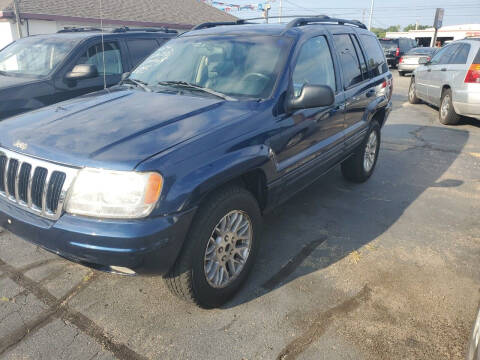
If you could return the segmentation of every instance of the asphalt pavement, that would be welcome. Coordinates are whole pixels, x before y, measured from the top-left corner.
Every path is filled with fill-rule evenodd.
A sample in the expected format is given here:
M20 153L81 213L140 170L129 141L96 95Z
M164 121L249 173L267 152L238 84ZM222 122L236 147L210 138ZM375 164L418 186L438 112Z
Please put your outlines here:
M337 168L267 216L259 259L246 285L235 299L221 309L203 310L178 301L168 291L160 278L125 277L97 272L57 257L5 231L0 234L0 359L249 359L463 359L480 295L480 121L466 119L459 126L449 127L439 124L437 110L424 104L410 105L407 101L409 78L398 77L395 72L394 109L383 130L381 152L375 173L369 181L360 185L345 182Z

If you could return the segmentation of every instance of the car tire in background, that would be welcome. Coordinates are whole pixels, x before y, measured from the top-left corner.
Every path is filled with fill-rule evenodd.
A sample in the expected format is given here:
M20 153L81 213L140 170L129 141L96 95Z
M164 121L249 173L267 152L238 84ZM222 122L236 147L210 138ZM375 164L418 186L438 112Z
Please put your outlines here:
M460 117L455 111L453 106L452 99L452 94L451 89L445 89L442 94L440 106L439 111L439 119L442 124L447 125L455 125L459 123Z
M342 175L348 180L353 182L360 183L365 182L372 175L375 168L378 157L380 146L381 137L380 132L380 127L377 121L374 121L368 134L362 143L353 154L353 155L346 160L341 165Z
M416 88L415 79L413 76L411 79L408 95L408 99L410 104L416 104L420 103L420 101L416 95Z
M219 307L230 299L240 288L246 279L253 265L258 250L262 223L261 211L255 198L250 192L241 186L231 185L221 189L208 198L199 209L190 229L189 233L181 253L174 266L164 278L169 290L178 297L191 303L195 303L204 308L212 308Z
M473 326L472 334L470 338L470 342L467 355L466 360L480 360L480 305L479 307L476 319Z

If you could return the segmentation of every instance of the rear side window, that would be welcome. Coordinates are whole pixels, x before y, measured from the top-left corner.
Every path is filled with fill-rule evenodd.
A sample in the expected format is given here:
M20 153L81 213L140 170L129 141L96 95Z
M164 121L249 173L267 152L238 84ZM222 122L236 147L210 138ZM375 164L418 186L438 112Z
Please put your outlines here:
M326 85L331 87L334 92L336 88L335 81L335 74L333 62L330 50L327 42L324 36L318 36L305 42L301 49L292 78L294 89L294 93L297 98L300 94L304 85Z
M456 49L456 45L448 45L448 46L441 48L434 56L431 61L432 66L433 65L442 64L447 64L452 54Z
M371 72L373 77L380 75L388 71L388 66L385 61L385 57L376 37L362 34L360 37L365 47L366 51L366 55L368 67Z
M155 50L159 47L158 42L154 39L132 39L127 41L127 43L130 53L133 67L135 67Z
M359 60L356 53L354 45L349 35L347 34L340 34L338 35L334 35L335 47L340 56L340 60L344 77L344 86L348 88L349 87L363 81L362 73L361 73Z
M466 64L467 62L468 56L471 48L469 44L461 44L459 48L456 52L450 59L449 64Z

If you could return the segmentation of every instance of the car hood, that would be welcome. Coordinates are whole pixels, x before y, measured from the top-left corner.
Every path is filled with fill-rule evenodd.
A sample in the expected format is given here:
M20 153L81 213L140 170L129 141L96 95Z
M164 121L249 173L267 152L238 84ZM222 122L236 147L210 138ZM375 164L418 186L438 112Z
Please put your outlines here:
M39 79L35 79L22 77L10 76L6 76L0 75L0 91L6 89L17 86L25 85L31 83L40 81Z
M232 102L210 97L150 92L120 87L113 90L107 90L91 94L8 119L0 123L0 146L29 155L54 162L81 167L90 166L121 170L130 170L149 157L162 152L180 143L209 132L241 117L248 110L238 102Z

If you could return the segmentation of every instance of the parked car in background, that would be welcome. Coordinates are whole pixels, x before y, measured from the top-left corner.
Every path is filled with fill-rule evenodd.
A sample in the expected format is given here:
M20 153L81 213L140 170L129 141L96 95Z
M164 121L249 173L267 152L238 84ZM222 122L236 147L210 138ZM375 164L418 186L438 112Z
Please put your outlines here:
M480 119L480 38L471 38L453 42L437 51L431 60L421 59L422 64L413 73L408 95L410 103L415 104L421 100L439 107L439 119L442 124L449 125L458 124L461 115Z
M413 48L400 58L398 66L398 72L400 76L404 76L407 73L412 73L420 64L421 58L423 63L425 58L429 62L433 56L438 49L439 48L423 47L417 47Z
M388 39L380 39L380 43L382 47L387 60L389 66L395 68L398 66L400 58L405 54L411 49L417 46L415 40L407 38L402 38Z
M476 319L473 326L472 334L470 340L467 356L466 360L480 360L480 305L479 307Z
M33 36L15 41L0 51L0 120L8 117L79 96L91 92L103 89L105 80L107 87L118 83L123 73L131 71L135 66L165 42L178 35L175 30L161 29L139 29L119 28L105 33L103 47L101 30L88 28L68 28L56 34Z
M64 257L102 270L124 274L162 273L170 290L181 298L207 308L219 306L234 295L246 279L260 245L261 215L300 191L340 163L344 178L354 182L364 182L373 174L378 157L382 129L392 108L392 77L377 38L360 22L320 16L293 20L288 24L247 24L242 20L232 23L207 23L168 42L144 61L118 86L0 122L0 226Z

